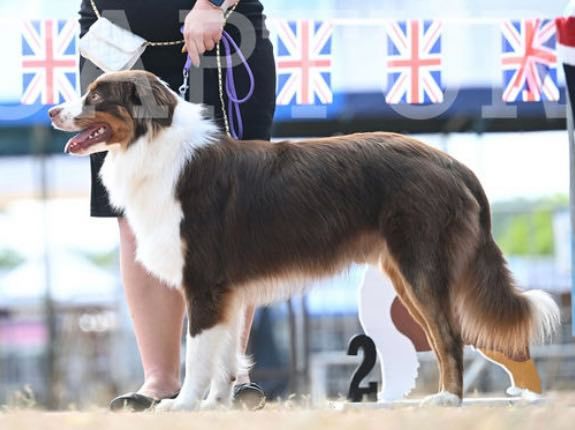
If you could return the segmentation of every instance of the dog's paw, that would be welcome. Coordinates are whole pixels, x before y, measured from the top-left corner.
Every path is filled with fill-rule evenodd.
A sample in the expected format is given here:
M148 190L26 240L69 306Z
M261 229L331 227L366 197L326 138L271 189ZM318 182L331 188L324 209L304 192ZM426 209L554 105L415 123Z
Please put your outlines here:
M231 389L226 393L220 393L216 395L209 395L207 399L201 402L200 409L205 410L226 409L232 407L232 396Z
M454 394L447 391L442 391L434 395L429 396L422 400L421 406L461 406L462 400L460 397Z
M539 394L524 388L520 388L515 386L510 386L506 391L506 395L513 397L520 397L525 400L530 401L538 401L543 397Z
M193 411L198 409L199 404L194 402L188 402L181 400L179 397L174 399L163 399L160 403L156 405L155 410L157 412L166 412L189 411Z
M224 402L219 401L211 399L207 399L203 401L202 400L200 407L201 410L211 410L226 409L230 407L231 402L227 404Z

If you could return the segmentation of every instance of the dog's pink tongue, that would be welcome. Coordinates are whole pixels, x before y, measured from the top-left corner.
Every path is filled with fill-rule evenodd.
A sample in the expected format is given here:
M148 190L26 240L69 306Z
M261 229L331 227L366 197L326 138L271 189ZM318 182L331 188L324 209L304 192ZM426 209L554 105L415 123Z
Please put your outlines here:
M73 154L78 152L86 147L86 142L88 141L93 129L88 129L79 133L70 139L68 141L64 150L67 153L71 153Z
M98 143L104 140L109 135L107 127L100 124L92 126L74 136L68 141L64 150L65 152L74 154L79 152L93 144Z
M77 144L81 144L86 142L89 138L91 134L94 130L94 128L89 128L79 133L70 139L71 142Z

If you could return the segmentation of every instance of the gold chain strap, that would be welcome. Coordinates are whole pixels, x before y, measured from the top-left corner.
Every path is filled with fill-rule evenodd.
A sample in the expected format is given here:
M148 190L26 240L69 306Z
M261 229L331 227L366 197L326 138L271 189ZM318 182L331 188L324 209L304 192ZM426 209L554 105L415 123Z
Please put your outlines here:
M173 41L153 42L146 42L146 45L154 47L159 46L171 46L180 45L184 43L184 42L183 38L182 40ZM98 19L102 17L98 10L95 3L95 0L90 0L92 8L95 14Z
M220 47L221 41L216 44L216 55L218 78L218 87L219 95L224 122L225 130L228 137L232 137L230 131L228 119L227 114L225 107L224 95L223 88L222 63L221 65ZM225 19L226 23L231 14L235 9L238 3L236 3L229 9L225 15Z

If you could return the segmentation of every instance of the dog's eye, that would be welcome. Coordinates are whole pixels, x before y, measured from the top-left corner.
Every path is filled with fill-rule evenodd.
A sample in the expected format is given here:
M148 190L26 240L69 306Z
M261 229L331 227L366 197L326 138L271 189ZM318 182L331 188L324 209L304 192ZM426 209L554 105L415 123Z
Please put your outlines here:
M95 92L91 92L88 96L88 100L92 103L96 103L100 101L101 99L101 97L99 93Z

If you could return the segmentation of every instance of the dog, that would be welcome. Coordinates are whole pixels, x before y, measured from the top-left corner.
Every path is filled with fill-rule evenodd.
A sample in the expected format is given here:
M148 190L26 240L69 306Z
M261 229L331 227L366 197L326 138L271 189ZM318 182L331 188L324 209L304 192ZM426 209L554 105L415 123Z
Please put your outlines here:
M49 112L54 128L79 133L68 141L65 151L76 156L108 151L100 174L113 206L123 211L136 237L138 259L148 271L172 287L181 289L187 301L188 323L185 379L177 399L161 401L158 410L186 410L230 404L233 383L242 365L238 344L244 306L273 302L301 292L301 280L331 276L356 262L378 265L392 281L399 298L424 331L436 355L440 372L439 392L424 401L431 405L459 405L462 400L463 349L464 343L518 357L528 354L530 342L545 340L559 324L559 310L552 298L542 291L519 291L491 234L490 208L485 193L473 172L449 155L402 134L376 132L290 142L239 141L226 137L204 113L204 107L184 101L155 75L141 71L105 73L91 84L83 98L54 107Z

